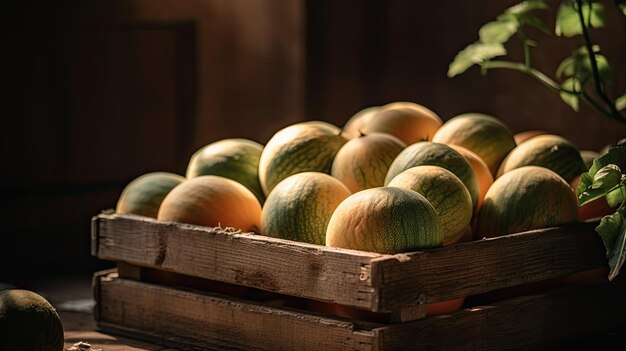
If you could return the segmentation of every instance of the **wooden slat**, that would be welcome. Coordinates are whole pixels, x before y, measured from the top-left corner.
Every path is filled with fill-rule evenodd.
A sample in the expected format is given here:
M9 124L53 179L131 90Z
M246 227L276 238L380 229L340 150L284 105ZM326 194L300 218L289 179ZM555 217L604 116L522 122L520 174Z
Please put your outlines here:
M580 338L587 338L597 333L622 330L626 303L623 297L626 286L626 279L616 282L573 286L541 295L519 297L485 306L477 306L447 315L426 318L418 321L385 325L321 316L309 312L293 310L241 300L117 278L115 273L99 275L96 286L100 313L99 326L103 329L122 333L166 345L182 345L219 350L344 350L493 350L562 348L563 343L571 343Z
M535 282L589 269L607 266L602 244L594 230L595 223L580 223L465 243L442 248L395 255L384 255L359 251L338 249L243 233L229 233L218 229L175 223L165 223L147 218L107 213L94 217L94 236L97 258L127 262L134 265L159 269L196 277L252 287L284 294L338 303L379 312L393 312L400 322L424 317L422 304L443 301L522 284Z
M392 258L386 257L373 260L371 264L373 280L372 285L380 288L379 305L380 310L391 310L404 306L410 301L432 303L467 296L502 288L540 281L592 268L603 267L607 265L603 246L600 239L595 233L593 223L579 223L574 225L536 230L492 239L487 239L436 249L396 255Z
M375 289L371 286L369 264L372 258L384 257L378 254L329 248L250 234L230 233L217 229L176 223L163 223L147 218L109 214L101 214L93 219L96 223L97 257L101 259L126 262L136 265L160 269L202 278L253 287L284 294L336 302L342 304L369 309L377 305Z
M406 350L408 345L417 350L502 350L563 349L563 343L572 343L581 338L588 338L600 332L614 332L624 328L623 317L626 310L626 302L623 298L625 291L623 281L619 287L611 283L604 283L567 288L544 295L527 296L515 298L489 306L480 306L456 312L451 315L428 318L422 320L377 328L373 330L380 350Z
M196 292L176 289L118 278L116 274L108 274L97 277L99 321L100 328L111 327L178 343L219 350L327 350L343 349L364 350L371 349L372 335L368 331L359 330L353 322L334 319L232 299Z

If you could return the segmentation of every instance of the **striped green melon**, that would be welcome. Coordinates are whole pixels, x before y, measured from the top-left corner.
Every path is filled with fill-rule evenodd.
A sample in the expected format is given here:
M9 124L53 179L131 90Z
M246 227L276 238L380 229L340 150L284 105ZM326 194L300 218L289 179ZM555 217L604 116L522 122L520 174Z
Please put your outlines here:
M340 202L350 195L350 191L339 181L329 175L318 172L303 172L288 177L279 183L269 195L262 211L261 226L261 234L291 240L315 244L324 245L327 225L333 212Z
M578 221L578 208L575 196L568 183L556 173L546 168L537 166L525 166L507 172L495 181L488 191L478 216L476 232L476 238L493 237L568 223ZM539 136L525 142L530 142Z
M62 322L54 307L42 296L32 291L19 289L7 289L0 292L0 350L7 351L62 351L64 344L64 332Z
M376 133L387 133L395 136L407 145L424 140L431 140L436 131L443 123L441 119L436 113L422 105L410 102L394 102L382 106L368 119L362 124L362 132L365 134Z
M460 179L451 172L439 166L432 166L424 165L411 168L402 172L393 178L389 184L390 187L397 187L412 190L424 196L433 206L436 211L441 223L444 237L443 241L443 245L450 245L458 242L469 229L473 213L472 200L469 192Z
M435 134L432 140L439 143L460 145L475 153L485 161L493 175L495 175L501 162L506 156L516 145L513 134L506 125L496 118L489 115L477 113L465 113L452 118L444 123Z
M330 173L333 160L337 152L348 140L341 135L341 129L331 124L320 121L310 121L295 124L280 130L267 143L261 155L259 166L259 178L264 192L267 196L275 186L290 175L308 171L320 172L328 174Z
M116 212L122 214L132 214L156 218L161 203L166 195L175 187L186 179L179 175L167 172L153 172L142 175L130 182L123 190L118 200L116 207Z
M450 171L458 177L467 188L472 199L472 206L476 208L479 197L479 186L478 179L469 162L459 153L447 145L439 143L425 141L413 144L404 149L396 158L391 165L385 179L385 185L388 185L395 176L408 169L416 166L425 165L432 165L442 167Z
M524 142L511 151L509 155L504 159L498 171L497 178L507 172L520 167L529 165L540 166L548 168L559 174L562 178L569 182L586 170L583 160L578 149L573 143L562 137L557 135L548 134L536 136Z
M260 157L263 149L262 145L251 140L238 138L226 139L214 142L203 147L193 154L188 164L186 175L187 178L191 178L204 175L214 175L229 178L242 184L252 191L262 204L265 198L258 176L258 169Z
M382 186L389 167L395 158L406 146L404 143L392 135L383 133L374 133L366 135L362 135L347 142L337 153L332 164L331 175L339 180L346 185L352 193L365 189Z
M326 246L390 254L413 251L425 248L440 247L443 242L443 233L441 223L433 206L421 195L411 190L392 187L379 187L361 191L351 195L337 206L330 220L326 234Z

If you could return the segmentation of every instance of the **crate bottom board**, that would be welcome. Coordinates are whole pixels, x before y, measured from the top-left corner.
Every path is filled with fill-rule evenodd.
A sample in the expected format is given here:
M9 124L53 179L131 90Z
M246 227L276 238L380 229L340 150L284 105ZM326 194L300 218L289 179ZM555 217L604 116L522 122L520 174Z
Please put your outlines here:
M337 318L197 291L180 289L119 278L116 273L108 272L95 275L96 318L100 327L106 331L116 332L185 349L250 350L288 350L295 349L318 350L341 349L366 350L394 350L417 349L440 350L499 350L540 348L618 328L626 310L618 295L625 290L607 284L594 284L565 289L547 294L514 298L487 306L476 306L444 316L431 317L416 321L396 324L380 324Z

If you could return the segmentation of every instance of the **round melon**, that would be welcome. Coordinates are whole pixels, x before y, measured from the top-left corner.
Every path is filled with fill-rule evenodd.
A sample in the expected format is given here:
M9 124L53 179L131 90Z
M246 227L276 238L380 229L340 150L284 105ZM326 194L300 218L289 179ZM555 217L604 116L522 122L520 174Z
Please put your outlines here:
M379 187L361 191L351 195L340 203L332 215L326 233L326 246L390 254L412 251L427 248L440 247L443 243L443 233L441 223L434 208L426 198L416 192L406 189L391 187Z
M363 124L362 133L367 134L378 132L391 134L395 136L407 145L426 140L431 140L436 131L443 123L440 117L433 111L421 105L409 102L396 102L381 106L379 110L367 121Z
M521 132L515 134L514 137L515 143L518 145L527 140L536 136L541 135L550 134L546 131L540 130L529 130Z
M262 234L274 237L321 245L325 244L326 229L332 214L341 201L350 196L350 191L338 180L326 174L317 172L303 172L288 177L279 183L270 194L262 210L261 229Z
M477 113L465 113L452 118L444 123L435 134L433 138L434 142L459 145L464 147L475 153L483 159L487 164L491 172L495 175L501 162L506 156L516 145L514 139L513 134L506 125L496 118L489 115Z
M230 179L218 176L201 176L188 179L172 190L163 200L157 218L162 221L169 221L213 227L232 227L247 232L251 231L258 232L260 227L261 213L261 206L258 200L251 191L241 184Z
M568 182L585 171L585 166L579 151L575 145L563 137L549 134L536 136L519 145L514 149L510 153L503 161L498 171L497 178L509 171L520 167L529 165L540 166L551 169Z
M125 214L132 214L156 218L162 201L171 190L185 180L185 178L176 174L165 172L155 172L145 174L133 180L124 188L116 205L116 213Z
M372 106L363 109L359 111L347 120L342 130L342 135L347 139L351 139L359 137L362 133L363 126L373 117L380 107L378 106Z
M54 307L42 296L29 290L14 289L0 290L0 350L13 351L62 351L64 344L64 334L62 322Z
M461 146L452 144L449 146L459 153L468 161L477 177L479 186L479 194L477 204L474 209L474 213L477 213L482 205L485 196L489 188L493 183L493 176L486 163L482 158L473 152Z
M425 141L416 143L405 148L396 158L392 163L385 178L385 185L389 184L392 179L399 174L404 171L415 166L426 165L440 166L450 171L458 177L467 188L472 199L472 207L477 206L479 195L479 188L478 179L469 162L459 153L450 147L446 145L438 143Z
M373 133L366 135L362 135L349 141L339 150L334 159L331 170L331 175L341 181L353 193L362 190L375 187L383 186L386 175L389 167L395 158L406 146L404 143L392 135L383 133Z
M544 167L532 166L524 166L506 173L495 181L488 192L478 217L476 232L478 237L495 237L535 229L543 228L578 221L577 201L568 183L556 173Z
M262 145L253 141L246 139L234 138L232 139L226 139L214 142L203 147L193 154L187 166L186 177L191 178L204 175L213 175L220 176L231 179L240 183L248 188L258 199L263 204L265 197L258 176L259 162L263 147Z
M443 241L444 246L453 244L459 242L470 226L473 212L472 201L469 192L460 179L451 172L439 166L432 166L424 165L411 168L402 172L393 178L388 186L402 188L412 190L424 196L433 206L440 220L444 236Z
M341 135L341 129L331 124L320 121L311 121L294 124L277 132L266 145L262 152L259 164L259 178L264 192L267 196L279 182L292 175L303 172L311 171L329 174L331 170L333 160L337 152L348 140Z

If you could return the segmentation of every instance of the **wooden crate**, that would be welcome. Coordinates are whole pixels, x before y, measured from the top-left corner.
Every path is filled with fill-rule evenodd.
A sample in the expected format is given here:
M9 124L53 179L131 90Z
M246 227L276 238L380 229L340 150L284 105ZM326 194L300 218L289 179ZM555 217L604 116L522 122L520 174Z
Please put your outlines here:
M507 349L513 345L530 346L545 345L565 338L614 327L616 319L612 296L616 289L608 284L572 288L566 293L518 297L484 307L473 307L446 316L426 317L426 304L482 294L512 287L554 279L572 273L607 266L602 243L594 231L595 223L585 223L544 229L416 252L388 255L318 246L250 234L176 223L166 223L142 217L102 213L94 218L92 224L92 254L101 259L119 262L120 271L96 276L95 281L99 325L108 330L122 331L216 349L353 349L380 350L413 348L415 344L426 349L467 349L476 350ZM382 313L390 318L382 324L323 315L271 302L282 297L326 302ZM229 294L236 285L254 288L256 299L250 300L248 295ZM184 277L185 285L169 279L153 279L153 272L172 272L175 276Z

